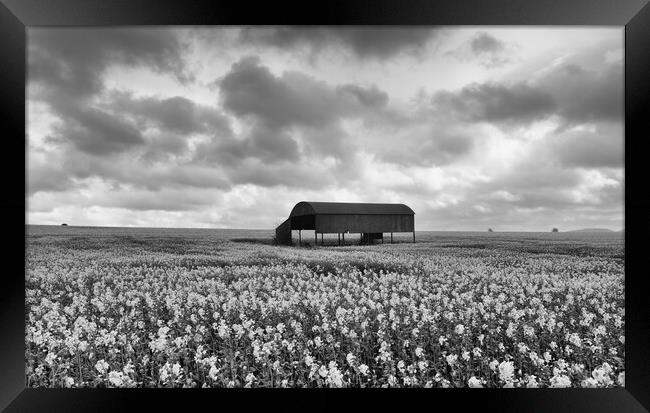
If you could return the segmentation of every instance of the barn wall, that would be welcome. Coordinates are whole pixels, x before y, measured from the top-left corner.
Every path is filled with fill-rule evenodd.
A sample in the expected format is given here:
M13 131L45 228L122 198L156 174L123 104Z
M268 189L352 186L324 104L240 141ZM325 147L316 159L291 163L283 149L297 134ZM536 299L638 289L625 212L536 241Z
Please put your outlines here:
M279 244L291 245L292 241L291 232L291 222L289 218L277 227L275 231L276 239Z
M414 215L369 215L347 214L337 214L335 215L316 215L315 224L315 228L317 232L332 233L343 233L347 232L358 233L403 232L414 232Z
M291 222L291 228L295 230L309 229L313 230L315 227L315 215L306 215L304 216L295 216L288 218Z

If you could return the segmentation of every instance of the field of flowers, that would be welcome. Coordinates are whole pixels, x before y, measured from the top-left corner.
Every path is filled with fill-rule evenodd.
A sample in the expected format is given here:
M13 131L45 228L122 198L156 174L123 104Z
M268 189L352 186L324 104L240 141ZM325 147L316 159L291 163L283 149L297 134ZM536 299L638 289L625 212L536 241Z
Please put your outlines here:
M263 243L272 233L200 230L63 228L28 226L26 238L26 291L25 334L27 387L603 387L624 386L624 254L622 234L418 233L418 242L364 246L284 247Z

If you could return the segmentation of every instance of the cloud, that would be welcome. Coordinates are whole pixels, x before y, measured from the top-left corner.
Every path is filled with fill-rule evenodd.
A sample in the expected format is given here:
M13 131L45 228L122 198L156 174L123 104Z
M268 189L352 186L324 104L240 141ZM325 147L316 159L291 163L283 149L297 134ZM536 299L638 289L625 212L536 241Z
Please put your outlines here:
M111 191L109 197L98 193L88 202L89 206L95 205L105 207L113 207L141 211L155 210L160 211L188 211L201 209L202 207L213 205L215 201L215 193L202 190L196 190L189 193L183 188L169 189L171 188L164 188L153 193L148 190L135 190L126 188L119 191Z
M166 29L29 30L28 106L36 104L30 111L27 184L30 218L55 223L75 221L97 224L264 227L284 218L298 198L349 201L406 202L416 210L420 229L546 229L599 221L615 227L622 214L622 61L616 58L614 40L586 54L549 44L549 59L532 58L521 65L514 52L530 46L520 39L479 30L461 46L467 66L428 52L445 39L437 28L254 28L222 30L219 46ZM437 77L435 70L446 65L463 69ZM130 78L122 83L121 73L144 77L142 88ZM508 71L487 70L508 61ZM304 64L305 52L319 57ZM457 88L441 91L448 79ZM331 67L341 60L346 66L340 70ZM553 56L567 56L548 65ZM398 83L409 79L402 92Z
M470 46L472 51L477 54L484 53L494 53L502 51L505 49L504 43L488 33L484 32L478 32L470 41Z
M509 202L513 202L521 200L521 196L517 195L505 190L499 190L493 192L488 195L488 199L498 201Z
M380 90L374 85L369 88L364 88L360 86L348 84L339 87L336 91L343 93L348 93L355 97L362 106L373 108L381 108L385 107L389 99L388 94Z
M403 130L394 138L376 148L379 159L385 162L409 166L443 166L452 164L471 152L474 147L474 138L467 133L471 133L467 126L463 132L459 126L438 121L426 123Z
M624 162L622 124L600 124L596 127L575 129L567 131L551 138L549 148L553 155L563 166L570 167L599 168L603 167L616 168L623 168Z
M241 138L214 141L211 145L206 147L205 155L209 159L213 159L221 161L228 165L234 165L243 159L250 158L255 158L263 161L272 163L282 161L299 161L300 155L297 142L290 134L285 131L269 127L263 123L258 123L251 129L250 133Z
M507 43L484 31L479 31L456 49L445 53L451 56L462 62L476 64L489 69L501 66L512 62L517 49L513 43Z
M568 229L584 227L589 223L595 223L616 228L622 223L618 220L622 213L622 174L613 169L586 170L578 168L568 168L555 164L541 154L531 153L498 173L491 173L487 181L473 181L467 188L458 189L455 183L445 181L453 180L454 176L449 174L450 168L445 170L440 189L432 191L420 186L421 196L417 198L419 204L413 206L420 217L419 225L431 228L459 230L484 230L491 227L498 231L520 228L548 231L553 227ZM425 203L421 203L423 199L430 199Z
M607 121L614 122L622 122L623 112L623 67L621 62L603 63L598 69L584 68L578 64L569 62L559 66L536 81L536 87L553 95L557 108L557 112L565 121L567 126L589 122Z
M100 91L103 87L102 76L105 69L112 65L145 66L157 72L170 73L180 80L187 81L191 79L191 75L185 70L182 54L186 47L174 30L142 28L94 28L90 30L75 28L60 28L29 28L28 33L28 73L29 81L45 85L49 89L47 95L52 96L52 92L62 93L68 97L86 97Z
M331 122L336 116L338 111L336 94L324 83L297 72L284 73L281 78L274 76L268 68L262 65L258 57L247 57L233 64L230 72L225 75L219 82L221 98L225 109L238 116L246 116L253 115L275 128L293 125L322 126Z
M492 173L489 182L483 183L470 192L474 201L492 205L495 211L512 208L521 208L528 210L563 211L567 214L572 214L572 208L577 211L583 207L596 205L605 209L619 207L622 187L622 174L620 170L607 168L591 169L559 163L544 147L530 146L527 154L520 157L518 161L509 165L497 173Z
M111 29L97 28L90 30L74 28L30 28L28 32L28 87L30 99L48 104L52 112L60 121L52 137L54 141L71 143L78 149L93 155L111 154L126 151L145 143L141 130L128 119L134 102L123 99L111 107L101 107L96 101L104 90L103 76L108 67L123 65L132 67L143 66L155 72L168 73L182 81L190 81L191 75L186 72L183 56L185 46L176 31L167 29L149 29L143 28ZM189 121L183 118L193 107L186 101L173 100L160 102L157 107L150 101L140 102L143 111L155 115L157 109L165 127L175 124L182 128L187 127ZM210 122L210 116L205 112L195 120Z
M341 125L341 121L347 119L361 119L374 116L386 108L389 96L374 85L364 86L353 84L331 85L299 72L291 71L276 75L256 57L245 57L234 63L230 71L218 80L221 102L227 112L241 119L245 119L250 129L239 138L227 139L217 139L202 151L204 157L218 159L228 163L234 163L239 159L255 157L271 162L282 161L296 161L303 155L316 154L346 159L352 146L345 141L346 134Z
M172 162L180 157L187 155L190 151L190 142L187 136L163 131L150 134L145 138L147 142L139 157L143 162L151 163L160 162Z
M127 151L135 147L143 145L145 141L137 128L121 117L93 108L68 108L63 112L67 115L64 122L54 128L54 135L50 136L50 141L62 143L70 142L78 149L92 155L106 155L114 153Z
M73 183L71 181L69 173L62 168L58 163L55 156L48 156L38 152L32 151L28 155L28 164L29 168L26 177L26 194L30 195L40 192L62 192L72 187Z
M456 91L439 91L432 96L432 103L439 112L451 115L458 119L473 122L491 122L500 126L527 126L532 122L552 117L557 119L560 130L583 124L602 122L621 122L623 114L623 62L609 58L602 53L598 61L587 60L580 55L564 55L550 66L542 69L536 74L523 81L506 82L502 81L473 82ZM487 37L480 36L473 39L479 42L473 45L479 50L499 49L500 47Z
M234 184L242 185L247 184L257 185L261 187L280 187L291 188L292 190L301 189L319 189L324 188L335 183L336 179L330 174L331 170L327 167L318 167L318 165L306 162L294 164L290 163L274 164L265 164L256 160L249 160L230 172L230 178Z
M126 209L137 215L141 211L195 211L214 204L222 194L218 191L210 190L196 190L189 193L183 188L164 188L154 192L138 188L129 187L115 188L105 182L95 179L92 186L87 188L82 192L78 191L59 194L40 192L31 197L31 209L43 213L51 212L62 206L73 205L78 208L90 209L101 208L115 208Z
M366 59L386 59L407 53L413 54L422 51L429 41L437 37L440 29L436 28L363 27L355 27L351 28L341 27L332 28L314 27L284 27L264 28L250 27L242 30L240 37L242 42L274 47L282 49L300 47L306 47L313 53L320 52L329 48L339 50L341 47L350 51L359 58Z
M153 160L182 155L189 150L189 137L198 134L220 135L228 137L232 135L229 119L216 108L197 104L187 98L175 96L170 98L152 97L134 97L131 93L115 92L107 95L102 102L97 104L100 108L91 106L85 107L80 104L58 105L58 113L61 120L48 138L49 142L61 144L71 143L78 149L89 154L98 156L138 150L143 159Z
M294 126L322 127L342 118L359 116L364 110L371 110L384 107L388 101L388 95L375 86L365 87L351 84L335 87L300 72L288 71L279 76L274 75L268 67L264 66L258 57L248 56L232 64L230 71L218 81L223 108L238 116L253 116L275 128Z
M232 133L228 118L216 108L198 104L187 98L180 96L168 97L135 97L131 94L122 92L113 93L108 105L115 110L134 116L146 124L150 124L164 131L184 135L196 133L213 133L218 132L228 134Z
M213 165L199 165L191 163L165 162L146 162L132 154L125 153L120 156L95 156L69 147L68 150L30 154L28 159L29 169L27 176L27 188L29 193L63 191L71 189L92 188L98 179L115 189L124 188L132 188L153 191L158 191L164 188L184 188L189 191L196 188L221 189L229 189L231 185L224 171Z
M443 91L436 93L431 100L437 111L447 112L459 118L471 121L477 121L513 123L526 123L549 116L555 110L556 106L552 96L543 90L531 86L525 82L510 84L490 82L486 83L472 83L455 92Z
M488 190L507 190L514 194L532 194L542 192L554 192L573 187L580 183L580 175L577 171L554 165L552 161L543 158L537 159L537 153L532 151L518 161L512 164L502 172L494 175L490 183L484 186Z

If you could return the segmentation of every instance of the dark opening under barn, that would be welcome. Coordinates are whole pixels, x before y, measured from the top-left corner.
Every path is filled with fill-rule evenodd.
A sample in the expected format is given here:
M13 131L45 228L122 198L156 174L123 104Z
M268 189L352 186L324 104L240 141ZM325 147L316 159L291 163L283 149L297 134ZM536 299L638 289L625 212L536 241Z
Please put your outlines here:
M292 244L292 231L298 231L298 241L300 245L303 241L302 230L314 230L314 243L317 244L319 233L323 244L323 234L338 234L338 244L345 243L346 234L357 234L357 240L363 244L369 244L375 241L384 241L384 234L390 233L391 243L393 238L393 233L399 233L406 232L413 233L413 242L415 242L414 211L409 207L403 204L369 203L310 202L303 201L295 205L287 219L276 228L276 239L278 243L288 245Z

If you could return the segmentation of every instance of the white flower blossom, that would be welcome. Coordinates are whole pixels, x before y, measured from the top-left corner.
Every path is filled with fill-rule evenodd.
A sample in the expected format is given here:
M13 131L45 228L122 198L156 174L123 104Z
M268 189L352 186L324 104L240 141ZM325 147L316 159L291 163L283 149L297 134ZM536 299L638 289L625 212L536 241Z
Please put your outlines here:
M471 388L483 388L483 385L482 380L479 379L474 376L472 376L468 381L468 386Z
M367 375L369 370L369 368L366 364L362 364L358 366L358 368L359 372L363 375Z

